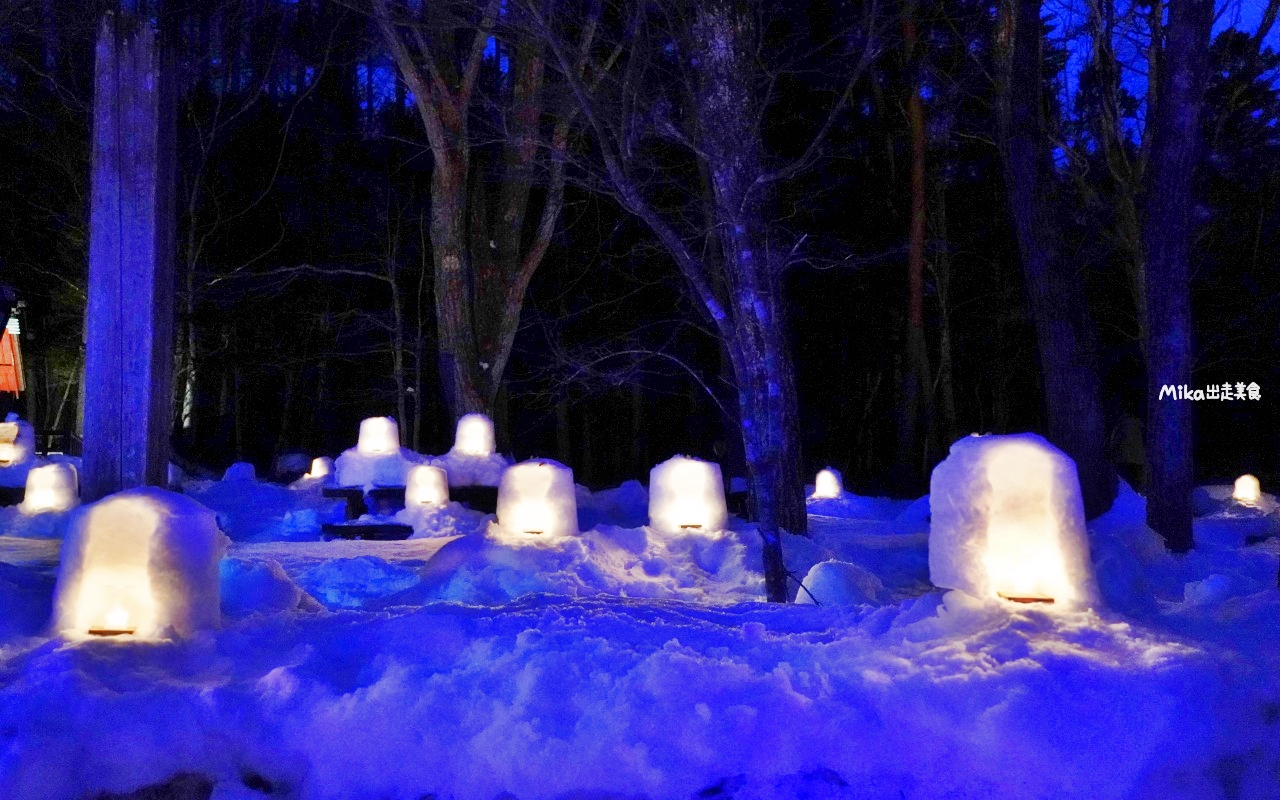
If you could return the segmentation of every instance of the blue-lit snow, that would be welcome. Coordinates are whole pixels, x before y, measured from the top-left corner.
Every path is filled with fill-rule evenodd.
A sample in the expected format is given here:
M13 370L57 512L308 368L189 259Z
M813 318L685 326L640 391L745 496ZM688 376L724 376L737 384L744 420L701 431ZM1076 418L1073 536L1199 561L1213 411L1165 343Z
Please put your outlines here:
M1090 524L1090 542L1106 607L1097 612L986 605L936 592L927 583L927 515L909 502L846 496L841 504L811 509L812 538L784 537L788 568L800 577L820 563L831 597L859 604L764 605L759 545L750 524L736 523L730 533L659 537L642 526L646 498L639 484L579 497L581 537L516 543L492 533L488 518L453 504L418 521L413 538L402 542L302 541L285 516L329 508L319 493L240 481L241 503L224 482L190 487L225 508L221 518L241 528L221 567L223 630L173 642L88 641L70 645L45 636L59 542L49 538L0 536L0 798L73 798L133 790L185 771L210 776L218 800L269 797L244 785L244 775L259 775L288 798L594 798L1268 798L1280 796L1280 608L1276 540L1250 546L1206 544L1187 556L1170 556L1142 523L1142 499L1126 488L1112 512ZM10 514L0 518L6 535L25 532Z

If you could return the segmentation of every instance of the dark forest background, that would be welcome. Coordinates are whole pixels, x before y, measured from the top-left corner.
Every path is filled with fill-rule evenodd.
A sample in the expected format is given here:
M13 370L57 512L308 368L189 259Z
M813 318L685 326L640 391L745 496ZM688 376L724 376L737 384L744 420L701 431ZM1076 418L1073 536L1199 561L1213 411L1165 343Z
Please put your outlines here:
M179 298L174 400L175 447L188 458L213 467L249 459L264 473L281 453L335 454L352 445L360 418L386 414L400 418L403 443L423 452L441 453L451 445L454 417L441 381L430 235L434 161L413 96L368 8L329 0L231 0L150 8L171 40L182 80L178 117ZM804 471L839 467L849 488L865 493L920 494L950 441L966 433L1046 430L1042 372L999 148L998 8L986 2L920 0L910 3L761 2L754 7L770 99L758 121L767 156L806 160L768 199L769 228L784 242L786 340L794 359ZM533 275L493 409L502 449L519 457L545 454L573 465L578 481L596 487L644 475L676 451L719 460L743 474L725 355L666 248L601 183L596 147L580 118L570 127L563 206L544 258ZM1277 56L1266 39L1275 10L1261 31L1216 24L1194 181L1192 302L1195 366L1187 384L1258 383L1263 400L1194 403L1196 479L1205 483L1254 471L1268 488L1280 480L1280 424L1273 393L1280 390L1280 152ZM40 430L76 430L82 387L93 43L106 2L0 0L0 270L21 296L29 391L21 409ZM1092 14L1044 10L1042 81L1063 259L1071 264L1095 324L1108 445L1116 461L1141 467L1140 433L1148 402L1137 307L1128 270L1135 238L1130 215L1146 201L1131 171L1143 148L1145 55L1151 5L1118 3ZM475 115L482 120L516 72L520 43L498 27L484 42ZM913 428L910 261L921 258L928 430ZM500 163L504 127L496 109L487 128L477 122L476 164ZM677 182L702 178L657 138L649 159ZM658 132L681 112L656 101L640 115ZM925 201L923 237L911 237L913 199ZM546 174L535 173L532 203L545 203ZM815 154L804 148L829 117L833 122ZM572 4L547 4L552 16L585 13ZM475 24L462 3L449 26ZM569 90L550 81L546 91L565 102ZM626 43L662 51L659 37Z

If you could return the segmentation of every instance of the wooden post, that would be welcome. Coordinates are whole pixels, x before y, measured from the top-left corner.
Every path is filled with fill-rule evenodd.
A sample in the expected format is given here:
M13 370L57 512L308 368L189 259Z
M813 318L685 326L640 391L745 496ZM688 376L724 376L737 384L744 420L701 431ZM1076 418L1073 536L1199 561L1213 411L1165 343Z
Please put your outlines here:
M107 14L96 46L90 227L89 298L86 324L85 409L82 490L87 501L136 485L166 485L169 453L174 301L173 137L174 113L170 71L160 55L160 37L151 25L133 16Z

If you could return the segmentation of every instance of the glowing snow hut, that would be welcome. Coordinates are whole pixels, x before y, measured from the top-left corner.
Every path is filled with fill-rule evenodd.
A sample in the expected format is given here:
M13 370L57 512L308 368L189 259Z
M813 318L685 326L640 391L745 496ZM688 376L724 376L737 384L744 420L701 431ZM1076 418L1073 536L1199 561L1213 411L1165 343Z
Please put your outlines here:
M398 453L400 446L398 424L395 420L389 417L377 417L363 420L360 425L356 451L362 456L377 456Z
M977 598L1082 605L1097 603L1097 589L1090 562L1078 476L1072 460L1041 437L1031 434L995 436L970 436L953 443L949 456L934 469L931 480L929 557L930 577L936 586L963 591Z
M550 459L535 459L510 466L502 475L499 487L496 510L498 525L509 534L534 534L548 536L570 536L578 534L576 498L572 469Z
M443 505L449 502L448 479L445 470L439 467L428 465L417 465L410 469L407 480L405 501L406 507L422 505Z
M821 470L816 474L814 491L812 495L813 499L837 499L842 497L843 493L842 479L838 471L828 467Z
M334 468L334 464L333 459L326 457L318 457L312 460L310 471L306 477L317 479L329 478L333 474Z
M1232 498L1238 502L1252 505L1258 503L1261 497L1261 489L1259 480L1251 474L1246 474L1238 477L1234 484Z
M722 475L720 465L678 455L652 468L650 475L649 496L649 513L650 527L660 532L671 534L693 531L719 531L726 527L728 517Z
M71 463L60 462L34 468L27 475L24 498L19 507L21 513L30 515L39 513L66 511L79 505L78 477L74 467Z
M485 414L473 413L462 416L457 423L453 452L468 456L487 457L493 455L496 448L494 428L492 421Z
M16 414L10 413L0 425L0 468L6 468L20 465L32 461L34 457L35 445L34 430L30 424L18 418Z
M201 629L216 628L220 623L219 564L228 540L218 528L214 513L190 497L147 486L114 494L78 510L72 520L63 547L55 597L55 629L64 634L111 636L129 634L144 638L184 636Z
M343 452L334 463L336 482L341 486L402 486L414 461L406 457L400 446L398 426L394 419L386 417L364 419L360 426L357 446Z

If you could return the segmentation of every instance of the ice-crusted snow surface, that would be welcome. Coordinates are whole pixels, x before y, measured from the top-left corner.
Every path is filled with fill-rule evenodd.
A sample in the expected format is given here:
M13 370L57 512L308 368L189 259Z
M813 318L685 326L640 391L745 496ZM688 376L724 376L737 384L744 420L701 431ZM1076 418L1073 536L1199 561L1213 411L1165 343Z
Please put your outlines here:
M221 564L223 629L176 642L91 641L69 644L45 636L57 540L0 538L0 797L66 798L137 789L185 771L208 775L219 798L268 797L244 785L248 775L271 783L274 797L305 798L737 798L1177 798L1274 798L1280 759L1280 593L1275 589L1278 543L1241 547L1204 545L1186 557L1170 556L1141 524L1144 501L1125 486L1113 511L1088 526L1104 611L1074 611L978 602L928 587L927 534L900 525L906 503L865 503L855 516L811 516L812 538L786 537L787 565L800 577L824 561L858 567L817 570L853 579L877 578L884 590L845 596L852 604L773 606L760 603L759 545L751 527L738 523L722 535L655 536L634 520L648 505L642 487L625 485L607 493L578 492L580 536L514 543L490 536L489 517L450 505L404 542L237 542Z

